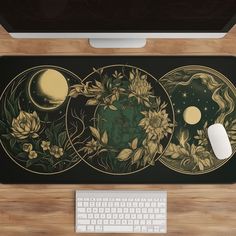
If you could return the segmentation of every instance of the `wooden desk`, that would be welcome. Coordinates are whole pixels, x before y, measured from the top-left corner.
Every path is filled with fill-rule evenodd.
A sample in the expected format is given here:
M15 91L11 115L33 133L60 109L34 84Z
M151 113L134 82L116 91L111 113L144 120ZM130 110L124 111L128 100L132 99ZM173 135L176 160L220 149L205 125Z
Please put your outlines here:
M176 236L180 235L193 236L199 235L202 236L225 236L236 236L236 185L130 185L95 185L91 186L79 185L0 185L0 236L67 236L78 235L74 233L74 189L147 189L168 190L168 234L165 235ZM52 39L48 40L17 40L13 39L0 27L0 55L78 55L112 55L116 54L143 55L172 55L176 54L187 55L232 55L236 54L236 26L224 39L210 40L150 40L145 48L139 49L94 49L89 47L87 40L56 40Z

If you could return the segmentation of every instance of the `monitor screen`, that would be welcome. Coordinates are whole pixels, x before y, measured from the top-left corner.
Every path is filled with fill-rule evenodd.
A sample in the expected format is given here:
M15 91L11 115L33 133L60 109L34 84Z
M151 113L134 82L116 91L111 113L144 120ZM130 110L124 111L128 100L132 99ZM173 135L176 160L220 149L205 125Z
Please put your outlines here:
M140 0L36 0L6 0L0 2L0 22L8 32L227 32L234 24L233 20L236 13L236 0Z

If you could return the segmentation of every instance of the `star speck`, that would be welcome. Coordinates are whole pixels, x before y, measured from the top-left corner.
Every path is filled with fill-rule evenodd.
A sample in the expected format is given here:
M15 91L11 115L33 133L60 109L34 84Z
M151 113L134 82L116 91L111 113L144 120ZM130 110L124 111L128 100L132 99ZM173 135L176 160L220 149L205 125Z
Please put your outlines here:
M206 107L204 107L204 110L207 111L209 109Z
M182 95L183 97L187 97L187 93L185 91Z
M181 110L179 109L177 109L177 113L180 114L181 112Z

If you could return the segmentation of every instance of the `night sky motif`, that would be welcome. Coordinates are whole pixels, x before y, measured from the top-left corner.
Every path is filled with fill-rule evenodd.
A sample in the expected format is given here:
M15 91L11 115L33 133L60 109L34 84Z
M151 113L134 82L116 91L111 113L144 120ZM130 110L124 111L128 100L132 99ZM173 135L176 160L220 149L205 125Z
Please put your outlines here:
M232 145L233 153L236 151L235 138L236 111L234 103L236 99L236 92L235 88L226 77L213 69L201 66L185 66L176 69L163 76L160 80L161 84L165 87L170 96L174 108L176 125L171 142L167 150L161 158L160 161L168 167L178 172L193 175L206 173L215 170L227 162L233 155L229 158L225 160L218 160L215 156L207 136L207 129L211 124L220 123L225 126L227 132Z
M173 92L171 96L171 100L173 101L173 105L175 113L175 118L177 122L178 126L177 125L176 131L181 128L186 128L192 133L196 133L196 131L201 129L207 121L209 126L214 123L214 122L217 117L217 111L219 108L218 104L212 100L212 91L208 90L206 86L202 85L200 80L194 80L191 86L178 86ZM194 106L198 108L201 112L201 120L197 124L193 125L186 123L183 117L183 113L185 109L190 106Z

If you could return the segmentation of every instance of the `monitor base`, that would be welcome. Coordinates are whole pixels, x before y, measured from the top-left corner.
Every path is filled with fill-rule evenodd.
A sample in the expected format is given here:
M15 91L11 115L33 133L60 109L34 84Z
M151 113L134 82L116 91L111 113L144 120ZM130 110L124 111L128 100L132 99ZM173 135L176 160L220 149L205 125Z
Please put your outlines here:
M89 41L90 45L95 48L141 48L145 46L146 44L146 39L140 38L90 38Z

